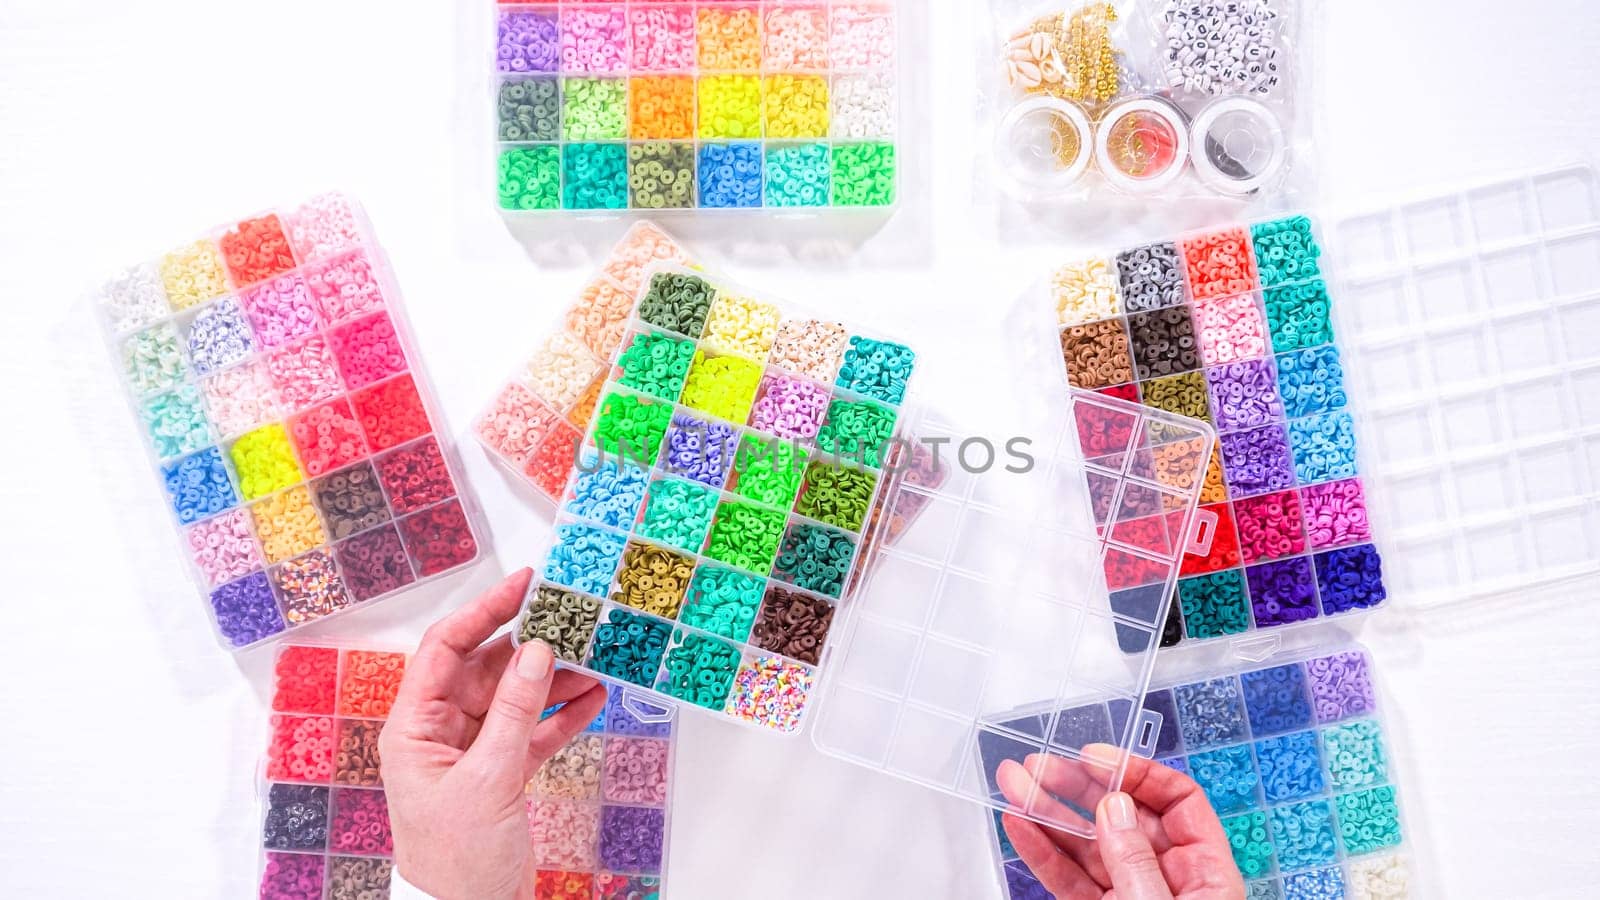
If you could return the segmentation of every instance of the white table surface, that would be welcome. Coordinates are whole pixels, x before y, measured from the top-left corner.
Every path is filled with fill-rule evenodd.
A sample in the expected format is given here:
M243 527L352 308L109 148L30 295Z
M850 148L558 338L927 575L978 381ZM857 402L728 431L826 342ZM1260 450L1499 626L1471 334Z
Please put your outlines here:
M458 434L576 289L590 264L535 265L487 205L485 0L429 3L5 0L0 12L0 308L10 342L1 355L0 597L0 894L15 897L244 897L254 891L258 830L254 775L266 734L267 653L234 658L218 650L188 584L156 490L80 294L101 275L218 221L337 186L365 200L395 266L450 428ZM1426 882L1441 898L1568 897L1591 891L1600 874L1600 782L1592 769L1600 712L1600 603L1492 602L1428 618L1407 614L1403 598L1359 627L1376 656L1405 777L1402 794ZM1579 158L1600 136L1600 112L1587 91L1600 72L1600 20L1582 0L1511 6L1478 0L1339 0L1321 26L1319 174L1323 197L1341 201ZM682 722L669 890L674 898L978 898L999 896L976 808L820 755L804 739L786 742L694 714ZM940 64L907 95L918 118L906 154L908 200L896 219L843 267L768 265L744 257L726 267L756 284L824 306L853 296L856 316L903 331L931 356L962 351L981 361L1001 349L993 314L1067 248L1044 237L1001 247L982 217L972 217L970 16L982 3L938 1L915 43ZM470 574L319 627L316 636L409 644L430 619L537 552L547 527L474 445L464 446L467 474L489 514L497 555ZM578 230L592 251L621 232L616 222Z

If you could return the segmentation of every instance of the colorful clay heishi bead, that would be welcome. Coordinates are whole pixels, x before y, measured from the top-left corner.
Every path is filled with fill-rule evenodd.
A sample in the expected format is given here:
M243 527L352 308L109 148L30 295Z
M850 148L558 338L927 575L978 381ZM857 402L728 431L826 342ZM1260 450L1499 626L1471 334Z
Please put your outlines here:
M654 466L673 414L673 404L640 397L614 390L603 398L593 427L593 439L602 455L607 455L643 466Z
M1366 655L1357 651L1347 651L1307 661L1306 666L1311 678L1313 702L1318 722L1325 724L1372 713L1376 707L1376 698Z
M1094 390L1133 381L1133 367L1128 338L1120 321L1115 318L1087 324L1067 326L1060 334L1060 343L1070 385L1081 390Z
M1306 727L1311 724L1312 714L1304 671L1298 664L1290 664L1243 673L1240 678L1252 732L1258 738Z
M240 299L257 339L264 348L276 347L314 333L321 325L316 302L304 278L298 274L288 274L265 281L241 293Z
M753 72L760 69L762 61L762 40L759 4L754 2L730 3L720 4L701 4L696 11L696 63L701 71Z
M548 758L535 774L528 787L540 797L574 800L592 800L600 798L605 749L605 741L599 736L579 735Z
M747 420L763 373L763 365L738 356L709 354L703 350L696 350L680 401L685 406L701 411L730 423L741 424Z
M826 383L832 383L836 377L848 345L848 333L842 324L825 320L805 319L786 319L780 324L774 339L768 363L791 373Z
M291 418L288 426L299 458L307 475L313 478L366 457L368 452L359 424L348 400L342 398L310 409Z
M279 563L321 546L328 540L312 502L310 492L303 484L289 490L278 493L251 505L250 509L256 533L259 539L266 562L270 564Z
M1203 373L1196 371L1141 382L1140 391L1144 405L1192 418L1210 421L1212 416L1208 395L1206 379Z
M828 403L826 418L815 433L815 442L818 450L836 457L851 458L866 466L881 468L893 441L896 416L892 410L870 401L855 401L837 398Z
M898 406L904 399L907 381L911 374L915 358L914 352L904 345L852 335L834 385L873 399Z
M647 687L652 685L661 663L671 630L670 624L644 614L613 608L608 611L603 622L596 627L587 667L599 673L631 684Z
M244 220L220 236L218 243L231 281L237 288L244 288L273 278L294 268L296 264L289 242L278 217L274 213L259 217Z
M1388 764L1380 727L1372 720L1358 720L1324 729L1321 733L1323 753L1329 780L1336 790L1364 789L1388 782Z
M1242 562L1248 565L1263 561L1288 557L1303 553L1307 543L1302 524L1302 511L1299 496L1294 490L1240 499L1234 505L1239 536Z
M561 81L562 105L562 138L566 141L620 140L629 136L627 95L628 83L626 79L590 77L567 77Z
M1251 235L1261 282L1265 288L1322 276L1318 261L1322 253L1312 232L1312 221L1303 215L1252 225Z
M575 143L562 145L562 206L566 209L624 209L628 202L628 147L621 143Z
M274 663L274 691L272 705L273 711L320 715L331 715L334 710L334 702L337 683L337 650L330 648L299 646L288 646L279 651Z
M456 494L456 488L437 441L431 436L417 442L404 446L377 458L376 466L379 477L393 511L397 514L403 515L436 503Z
M637 541L630 541L624 551L621 567L615 578L610 598L613 603L647 612L665 619L675 619L681 606L694 566L694 559L657 546Z
M716 565L702 565L695 573L689 586L685 605L679 620L683 624L719 636L742 642L748 637L762 600L765 583L761 578Z
M632 311L634 298L603 278L592 280L581 292L579 299L569 311L564 324L598 358L609 359L620 345L627 323Z
M1281 867L1289 871L1334 863L1338 853L1331 804L1326 800L1310 800L1286 806L1274 807L1269 814L1272 836Z
M602 274L619 286L623 295L619 315L624 319L631 313L634 300L649 268L658 264L689 265L691 261L682 248L656 226L648 222L638 222L626 232L601 268Z
M886 142L839 143L833 147L832 158L831 192L833 205L845 207L872 207L892 205L895 201L896 148L894 144Z
M734 501L723 501L717 508L704 554L712 559L738 567L752 573L764 575L769 571L777 552L785 521L783 513L754 504Z
M555 584L597 596L602 596L607 592L620 561L626 543L622 536L601 528L583 525L559 525L556 529L556 542L547 555L542 577Z
M574 663L581 662L600 615L601 603L597 598L547 585L538 585L529 595L519 630L520 641L541 640L548 644L557 658Z
M556 72L561 65L561 36L555 7L548 9L502 8L498 15L497 69L502 72Z
M132 390L139 395L178 387L190 370L175 328L169 323L163 323L136 334L124 341L122 347L124 373Z
M636 528L638 534L694 554L701 549L715 513L718 497L714 490L696 483L666 478L655 481L650 485L643 513Z
M754 74L720 74L697 77L696 89L698 112L696 136L701 139L757 139L763 136L762 78Z
M763 380L749 416L749 425L757 430L786 439L810 439L819 435L823 419L829 407L829 393L827 389L809 380L781 374L772 374Z
M385 450L428 433L432 429L411 374L406 374L356 392L351 395L352 407L361 424L369 446L374 450Z
M661 867L664 841L665 813L662 809L626 806L604 806L601 812L599 850L599 863L608 870L652 874L659 874Z
M1192 319L1188 307L1179 307L1130 315L1128 321L1133 360L1140 381L1190 371L1200 367L1200 356Z
M884 72L835 76L832 85L831 94L830 137L840 140L863 140L888 141L894 136L896 111L893 76Z
M327 900L368 900L373 897L387 896L390 888L394 863L388 859L334 856L328 859L328 889ZM310 896L306 900L315 900Z
M845 466L836 466L819 460L808 463L800 495L794 508L798 514L853 532L859 532L865 520L877 482L876 476L868 471Z
M1216 516L1209 552L1203 556L1186 553L1182 560L1179 575L1186 576L1209 573L1236 567L1241 564L1241 558L1238 529L1233 509L1228 503L1201 507L1203 514Z
M1252 293L1212 299L1194 304L1194 313L1202 357L1206 365L1215 365L1259 357L1267 354L1267 330L1259 296Z
M834 3L831 8L828 59L834 69L863 69L888 67L894 64L896 44L893 13L887 5L865 3Z
M1221 458L1220 442L1212 447L1211 454L1201 486L1199 497L1201 503L1217 503L1228 499L1228 491L1224 478L1224 471Z
M278 395L287 411L296 411L329 400L345 392L337 370L337 363L325 338L314 336L272 352L267 356L266 365Z
M238 475L241 493L244 499L252 500L304 481L304 475L292 449L288 433L282 424L273 424L252 431L239 438L232 446L229 453L234 470Z
M792 442L764 438L748 433L742 438L733 471L729 481L728 490L737 495L772 507L788 508L796 497L804 477L807 454Z
M628 168L629 202L634 209L683 209L695 206L695 153L693 145L688 142L653 142L630 144L628 148Z
M583 391L566 416L567 422L577 428L587 429L592 419L599 400L600 394L606 382L604 377L596 377Z
M140 407L140 415L157 456L165 459L197 451L213 443L217 438L212 432L202 403L199 389L192 385L183 385L175 390L157 395L143 402Z
M498 140L505 142L521 142L528 141L551 142L560 139L561 106L558 80L552 76L512 76L501 81L498 93Z
M223 270L221 255L212 241L201 239L166 254L159 261L159 271L164 291L171 309L181 311L204 303L225 293L227 289L227 280Z
M703 420L686 414L679 414L673 417L666 439L661 464L664 471L716 488L722 487L736 458L738 434L732 426L723 423Z
M1353 477L1357 474L1358 466L1356 456L1353 417L1347 412L1336 412L1308 419L1297 420L1289 424L1289 438L1293 450L1295 477L1300 484L1305 485Z
M316 196L302 204L286 217L286 230L296 257L304 263L322 259L354 249L362 243L362 225L351 203L342 195L330 192Z
M763 66L772 71L822 71L828 68L828 45L829 29L825 4L801 2L768 3L763 22Z
M1230 432L1259 427L1284 420L1285 411L1277 390L1273 364L1268 360L1257 359L1226 364L1209 369L1206 373L1214 419L1220 432Z
M542 869L536 872L534 888L534 900L587 900L593 896L600 879L615 877L603 874Z
M1189 755L1189 765L1192 776L1205 792L1208 802L1219 815L1230 815L1246 811L1260 805L1258 797L1259 778L1249 745L1241 745Z
M1178 709L1180 729L1185 747L1192 753L1239 742L1248 738L1247 721L1241 690L1235 678L1223 677L1206 681L1180 685L1173 689L1173 695Z
M638 805L661 806L667 802L670 772L670 745L665 741L628 737L612 737L606 739L604 749L602 797L603 801Z
M1388 596L1382 576L1381 559L1376 549L1370 543L1320 552L1315 555L1318 587L1324 614L1331 615L1361 609L1368 609L1381 605Z
M1223 435L1219 441L1230 497L1235 499L1293 487L1295 480L1294 463L1289 444L1288 433L1283 425L1275 423L1258 428Z
M829 85L826 77L811 75L768 75L763 80L762 90L764 135L770 139L826 138L829 133Z
M1276 359L1278 385L1289 418L1299 418L1344 409L1348 403L1343 377L1343 369L1337 347L1331 344L1279 355Z
M320 851L325 849L328 836L328 814L331 791L328 787L291 784L272 784L268 791L268 808L263 827L263 847L275 850L301 850Z
M391 524L342 541L335 546L335 556L344 575L346 586L357 603L363 602L399 589L414 582L416 578L397 529Z
M779 144L769 143L766 150L764 196L769 207L822 207L830 203L831 165L829 145L822 143Z
M1353 860L1347 863L1349 897L1353 900L1403 900L1415 895L1412 888L1409 860L1403 855L1383 855L1378 857Z
M246 510L237 509L195 524L185 532L185 540L190 550L192 559L210 586L214 587L241 577L263 566L260 550L251 528L250 517Z
M469 562L478 555L478 547L460 501L454 499L400 519L399 526L403 541L419 576L428 577Z
M576 468L575 478L563 504L563 511L570 515L594 521L612 528L629 529L634 524L649 481L649 471L639 466L620 464L614 459L603 459L591 452L583 457Z
M1301 557L1252 566L1245 569L1255 622L1259 628L1288 624L1316 617L1318 613L1315 582L1311 560Z
M688 4L653 6L631 6L628 10L628 30L631 36L629 67L635 71L688 71L693 69L695 61L695 10Z
M386 313L380 312L373 315L350 322L331 331L329 335L330 344L337 360L346 386L353 391L406 370L407 360L393 323Z
M258 895L261 900L316 900L323 896L327 859L320 855L276 853L267 853Z
M702 336L716 290L703 279L694 275L666 272L652 274L647 292L639 299L638 318L655 327L697 339Z
M657 691L703 708L718 710L722 708L731 688L735 673L740 663L740 650L733 644L680 629L674 633L673 642L664 659L662 670L654 687Z
M849 535L816 525L798 524L789 528L785 535L772 571L772 577L829 597L838 598L843 590L845 577L855 556L855 543ZM802 661L816 664L818 659L783 647L763 645L765 649L782 652Z
M1076 326L1116 317L1123 312L1123 300L1119 293L1114 271L1109 261L1102 257L1089 257L1063 264L1052 272L1049 287L1052 302L1057 312L1058 324L1065 326Z
M330 783L334 772L333 720L328 716L309 716L275 715L271 717L271 732L267 754L266 777L271 780L317 783Z
M583 440L582 432L563 421L557 423L521 467L521 472L545 495L552 498L558 497L567 483L568 477L578 458Z
M776 337L780 316L778 307L749 297L724 292L719 294L710 309L704 329L702 344L709 353L739 355L755 361L765 360Z
M480 418L475 428L478 438L492 451L515 462L520 462L528 457L559 416L521 384L511 383L504 387L487 413Z
M370 462L365 462L327 475L312 483L312 496L333 540L340 540L388 521L390 516L377 473Z
M219 633L235 648L249 645L283 631L287 626L278 609L274 594L266 573L255 572L238 580L222 585L211 592L209 598Z
M561 147L553 145L511 147L501 151L497 165L498 176L497 189L501 208L508 210L559 210L561 203Z
M629 122L628 136L636 140L656 140L689 141L695 136L695 84L692 76L682 75L633 76L627 83Z
M541 869L558 869L575 872L592 872L596 867L596 848L600 811L599 807L590 804L567 802L534 802L529 798L529 836L533 863Z
M200 311L188 325L186 333L186 347L189 359L199 375L207 375L247 358L256 350L255 340L238 301L231 297L225 297Z
M746 659L735 676L734 687L725 710L729 715L784 733L792 733L800 727L815 675L809 667L774 656L757 656Z
M561 69L567 72L624 72L628 66L628 28L623 4L601 4L563 7L560 15L561 37Z
M763 164L761 143L753 142L705 142L700 145L697 163L699 205L706 208L756 208L762 205Z
M768 591L750 636L750 643L760 648L803 662L814 664L818 662L834 619L834 605L823 599L773 585Z
M1187 296L1181 265L1176 246L1170 243L1156 243L1123 251L1116 256L1116 272L1122 300L1128 312L1145 312L1182 304ZM1117 314L1121 310L1112 310L1091 318L1101 318ZM1061 324L1073 324L1063 319Z
M528 382L535 392L556 410L570 409L574 405L604 367L574 335L561 330L547 338L528 365Z
M344 652L337 707L337 715L373 718L387 718L397 695L407 664L406 655L399 653L372 651L349 650Z
M1193 297L1197 301L1233 295L1245 294L1261 288L1247 232L1242 228L1217 231L1182 241L1178 247L1184 258L1185 270Z
M1334 336L1330 317L1330 304L1326 284L1319 279L1305 284L1285 286L1266 290L1264 296L1264 305L1274 353L1284 353L1334 342Z
M634 335L618 358L616 365L620 372L616 379L618 383L654 397L669 401L676 401L682 391L695 351L695 344L692 340L678 339L668 335L642 332Z
M1272 874L1274 866L1274 850L1268 837L1266 813L1258 809L1241 815L1223 819L1222 825L1232 851L1234 861L1241 874L1248 879Z
M307 287L315 300L323 322L331 326L382 308L384 304L383 290L371 263L365 253L357 251L310 265L303 271Z
M1316 734L1311 731L1301 731L1259 741L1255 745L1255 751L1262 778L1264 795L1269 805L1321 795L1326 792L1326 781L1322 771Z
M351 606L355 602L345 587L343 578L330 550L316 550L283 563L271 571L274 584L280 595L286 620L292 625L300 625Z
M104 283L97 292L96 301L112 330L119 335L145 327L161 320L170 311L159 271L154 263L150 262L128 268Z

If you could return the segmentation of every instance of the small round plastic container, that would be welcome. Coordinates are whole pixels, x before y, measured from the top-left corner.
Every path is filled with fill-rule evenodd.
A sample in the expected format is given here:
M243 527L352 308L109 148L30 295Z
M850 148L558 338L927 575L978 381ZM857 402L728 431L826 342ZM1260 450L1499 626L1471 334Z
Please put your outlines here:
M1039 97L1018 104L1009 111L997 129L994 153L999 176L1005 181L1008 190L1020 196L1049 197L1059 195L1077 182L1087 170L1093 153L1093 129L1084 111L1077 104L1050 97Z
M1259 102L1243 97L1228 97L1209 105L1196 116L1190 130L1193 163L1200 179L1219 192L1235 195L1249 194L1269 183L1283 168L1287 155L1287 144L1283 128L1271 110Z
M1134 193L1152 193L1169 186L1181 176L1189 150L1188 128L1180 111L1166 101L1152 97L1141 97L1111 106L1098 124L1095 152L1097 166L1106 179L1117 186Z

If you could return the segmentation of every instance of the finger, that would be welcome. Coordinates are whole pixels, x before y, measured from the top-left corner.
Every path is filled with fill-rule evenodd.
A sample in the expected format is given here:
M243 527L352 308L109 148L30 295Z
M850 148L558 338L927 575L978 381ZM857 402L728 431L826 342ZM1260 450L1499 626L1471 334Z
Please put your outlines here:
M1161 763L1129 755L1121 789L1135 800L1137 805L1158 815L1166 837L1172 844L1179 845L1221 841L1226 843L1226 836L1202 789L1192 778ZM1105 744L1091 744L1084 748L1085 756L1097 760L1101 765L1086 767L1098 779L1107 779L1122 751Z
M1089 876L1075 859L1059 852L1047 830L1035 823L1011 814L1004 814L1002 818L1002 827L1018 855L1041 883L1059 900L1097 900L1104 894L1104 888Z
M1028 815L1041 819L1057 827L1092 833L1093 823L1088 816L1073 810L1041 788L1034 772L1013 760L1005 760L999 767L996 774L996 780L1002 792L1011 804Z
M516 649L509 634L479 648L469 657L466 673L458 680L454 699L464 713L476 719L481 719L488 710L499 682ZM582 693L595 683L594 679L572 670L558 668L545 707L565 702Z
M494 779L508 779L520 787L532 773L524 770L528 747L552 686L554 657L548 645L541 641L534 641L520 646L504 672L477 735L465 758L483 768Z
M1085 799L1082 791L1093 783L1080 773L1075 775L1070 770L1081 767L1067 759L1031 754L1023 766L1009 760L1002 763L997 773L997 782L1010 802L1020 810L1043 819L1057 827L1042 830L1059 850L1067 854L1104 890L1112 886L1095 842L1058 829L1071 828L1081 833L1093 834L1093 825L1088 816L1055 798L1052 793L1074 795L1067 798L1084 810L1091 809L1102 790L1095 794L1095 799ZM1045 772L1052 773L1047 781L1042 777Z
M515 616L532 578L532 570L525 567L507 577L494 587L429 627L424 635L407 674L415 673L419 677L402 684L402 693L408 686L418 700L450 698L468 657L502 625Z
M1173 895L1163 874L1154 849L1139 822L1133 798L1125 793L1115 791L1101 800L1096 818L1102 858L1110 875L1117 900L1172 900Z
M589 686L569 700L564 706L537 724L528 747L528 754L531 764L529 771L534 771L587 727L600 712L606 702L607 692L603 686L591 679L587 679ZM579 683L575 680L569 683L575 686Z

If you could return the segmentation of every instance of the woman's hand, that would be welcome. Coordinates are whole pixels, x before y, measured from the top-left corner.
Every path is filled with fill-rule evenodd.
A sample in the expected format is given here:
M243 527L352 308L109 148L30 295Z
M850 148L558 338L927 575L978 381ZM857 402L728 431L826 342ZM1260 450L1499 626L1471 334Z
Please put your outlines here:
M500 626L516 616L533 574L525 568L429 628L407 670L380 740L381 768L392 823L396 866L407 882L441 900L519 900L533 897L534 875L523 787L545 761L586 727L603 708L607 692L596 681L568 670L555 672L553 654L542 641L514 648L509 636L484 644ZM565 702L566 706L540 722L546 706Z
M1130 756L1121 792L1106 793L1108 778L1120 760L1121 751L1106 744L1092 744L1083 748L1084 761L1032 755L1022 764L1009 760L1001 764L996 778L1009 803L1058 821L1076 820L1095 829L1097 841L1046 828L1012 814L1003 815L1003 828L1021 859L1059 900L1242 900L1245 890L1222 825L1194 780L1161 764ZM1092 824L1056 798L1098 810Z

